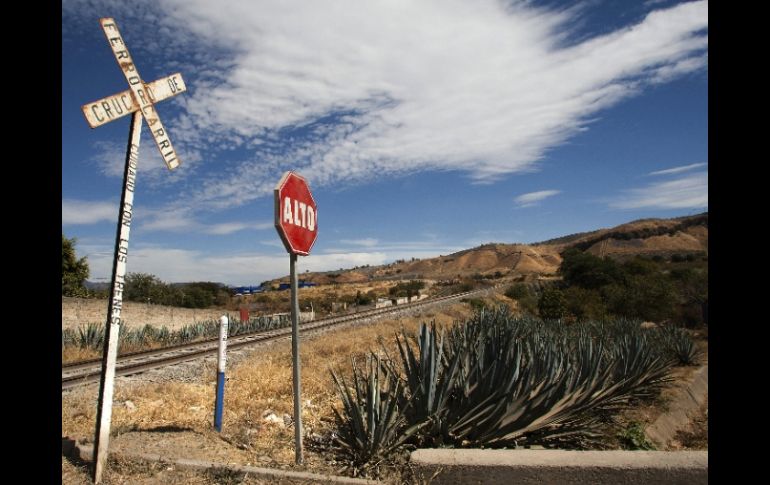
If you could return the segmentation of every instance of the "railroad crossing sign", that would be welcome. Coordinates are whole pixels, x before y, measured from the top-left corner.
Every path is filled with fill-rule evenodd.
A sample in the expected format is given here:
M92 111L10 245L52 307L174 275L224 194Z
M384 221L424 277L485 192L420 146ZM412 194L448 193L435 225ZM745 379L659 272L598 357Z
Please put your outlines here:
M131 112L141 111L159 150L169 170L175 169L181 162L175 151L159 117L153 103L185 91L186 87L180 73L172 75L149 84L144 84L129 53L115 22L113 18L101 18L100 23L115 57L129 84L130 90L84 105L82 109L90 126L94 128Z
M82 110L91 128L95 128L114 120L140 110L140 106L134 102L134 96L131 90L127 90L120 93L83 105ZM150 100L155 103L186 91L186 87L180 72L143 85Z
M97 418L94 445L93 483L100 483L107 459L110 431L115 372L128 251L128 244L132 219L133 205L142 119L146 120L158 148L169 170L180 166L180 161L154 107L154 103L185 91L186 87L179 73L145 84L141 79L114 20L110 18L101 18L100 23L117 61L129 84L130 89L82 106L82 111L92 129L132 113L126 157L114 255L110 295L108 305L97 412Z
M296 264L298 255L308 255L317 237L318 231L318 209L305 179L296 173L289 171L284 174L274 189L275 203L275 226L290 256L291 305L293 381L295 437L295 463L303 464L301 404L301 385L299 351L299 334L298 330L299 320L298 286Z
M318 231L318 217L317 206L313 198L306 180L294 172L290 171L285 173L274 189L275 203L275 226L288 252L297 255L308 255L317 237Z

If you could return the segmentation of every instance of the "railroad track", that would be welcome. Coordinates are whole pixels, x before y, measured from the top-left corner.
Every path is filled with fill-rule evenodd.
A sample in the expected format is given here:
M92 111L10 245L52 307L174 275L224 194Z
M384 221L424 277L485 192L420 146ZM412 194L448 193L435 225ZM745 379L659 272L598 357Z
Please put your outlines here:
M216 354L218 347L218 337L208 340L151 350L130 353L119 356L116 363L115 376L125 376L140 373L149 370L189 361ZM299 328L300 333L315 332L374 317L388 315L487 292L488 288L440 297L389 307L311 321L301 324ZM101 374L101 359L95 359L62 365L62 390L99 381ZM291 337L291 326L277 329L228 337L227 350L236 349L250 345L262 344Z

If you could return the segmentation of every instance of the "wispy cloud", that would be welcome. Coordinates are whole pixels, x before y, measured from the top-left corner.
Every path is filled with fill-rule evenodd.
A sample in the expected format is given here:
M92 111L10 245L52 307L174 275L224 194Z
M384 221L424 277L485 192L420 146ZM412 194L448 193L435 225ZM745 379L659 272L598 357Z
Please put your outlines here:
M200 251L176 249L160 247L136 247L128 256L132 272L144 272L153 274L167 282L180 282L199 281L202 277L206 280L234 284L251 284L288 274L288 258L284 255L274 254L268 255L256 253L213 255ZM374 252L350 252L345 253L321 254L300 258L298 265L299 271L326 271L357 266L383 264L386 260L386 254ZM89 257L92 279L109 277L113 254L106 250L101 252L95 252Z
M648 174L652 176L659 175L667 175L679 173L695 169L701 167L708 165L704 162L705 163L696 163L688 165L675 167L668 169L655 171Z
M610 203L610 207L618 209L673 209L700 208L708 206L708 172L698 172L670 181L654 183L642 188L629 189L624 195Z
M428 254L435 256L441 254L445 254L460 250L465 248L461 246L448 245L439 240L433 238L425 240L391 241L378 241L364 246L368 252L381 252L387 254L388 258L393 259L403 259L405 255L409 258L414 257L424 257ZM340 247L329 247L324 251L330 253L346 252L350 249L342 245L352 245L350 240L342 239Z
M254 223L250 222L228 222L230 223L213 224L215 225L206 226L204 230L207 234L211 234L220 235L229 234L243 230L264 230L274 228L274 224L270 222L258 222Z
M274 227L272 222L235 221L209 224L197 220L194 216L190 215L191 211L180 210L170 211L164 210L146 209L141 214L140 228L146 231L183 232L216 235L226 235L245 230L264 230Z
M118 212L118 203L107 201L89 201L69 199L64 199L62 202L62 225L83 225L94 224L106 221L117 222Z
M195 150L185 150L183 154L186 173L179 170L173 171L168 170L152 140L145 132L145 141L140 145L137 174L137 180L139 184L146 184L150 187L156 187L185 178L201 160L201 154ZM125 169L126 151L126 144L109 141L96 141L92 146L94 153L87 161L94 164L101 173L107 177L122 178Z
M361 239L341 239L339 242L343 244L348 244L357 246L372 247L377 245L378 240L373 238L365 238Z
M148 49L164 60L178 50L194 61L180 57L170 64L187 73L189 91L175 101L183 113L167 123L181 146L192 150L244 148L252 154L237 161L229 160L217 174L194 187L185 203L200 208L221 209L269 195L277 177L289 167L304 172L313 185L358 182L380 176L430 170L462 170L477 182L494 182L504 175L535 169L545 153L585 128L603 110L653 85L707 67L708 2L699 0L652 12L638 24L572 44L563 43L580 9L555 10L523 2L440 0L400 3L397 9L389 0L320 2L294 0L279 2L172 0L161 3L132 1L130 8L117 1L115 5L143 21L132 23L134 29L152 29ZM70 2L63 7L71 15L84 2Z
M537 205L542 201L547 198L555 195L560 193L562 191L556 190L543 190L541 191L531 192L516 197L514 200L518 207L529 207Z

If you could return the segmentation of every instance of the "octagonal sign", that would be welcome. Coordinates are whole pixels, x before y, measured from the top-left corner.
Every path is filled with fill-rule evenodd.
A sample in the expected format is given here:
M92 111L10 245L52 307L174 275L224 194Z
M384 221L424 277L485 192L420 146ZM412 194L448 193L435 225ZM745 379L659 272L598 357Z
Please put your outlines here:
M306 256L310 251L317 237L318 231L318 215L317 206L313 198L306 180L295 172L289 171L284 174L274 189L275 205L275 226L288 252L294 254Z

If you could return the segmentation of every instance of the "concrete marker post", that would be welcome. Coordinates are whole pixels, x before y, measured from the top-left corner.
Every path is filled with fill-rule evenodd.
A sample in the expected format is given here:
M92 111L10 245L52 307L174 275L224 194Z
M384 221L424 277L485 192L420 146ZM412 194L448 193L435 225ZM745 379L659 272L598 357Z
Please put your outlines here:
M216 388L214 426L217 431L221 433L222 427L223 403L224 397L225 378L226 356L226 351L229 322L228 317L224 315L220 318L220 326L218 356L217 381Z

